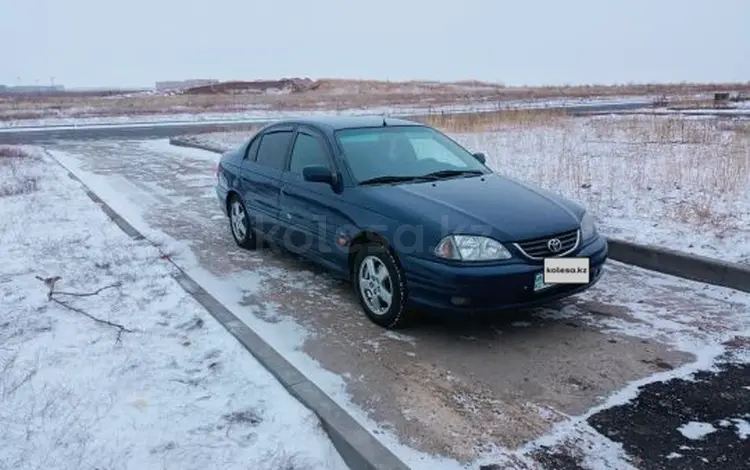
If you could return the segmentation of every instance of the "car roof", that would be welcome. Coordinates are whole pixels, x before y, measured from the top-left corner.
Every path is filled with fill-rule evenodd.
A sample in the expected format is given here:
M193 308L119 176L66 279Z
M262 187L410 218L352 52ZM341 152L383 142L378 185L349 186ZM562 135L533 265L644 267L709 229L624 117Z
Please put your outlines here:
M273 124L304 124L330 131L334 131L353 128L382 127L384 122L389 126L424 126L422 123L379 115L369 115L365 116L316 116L294 119L286 119L279 121Z

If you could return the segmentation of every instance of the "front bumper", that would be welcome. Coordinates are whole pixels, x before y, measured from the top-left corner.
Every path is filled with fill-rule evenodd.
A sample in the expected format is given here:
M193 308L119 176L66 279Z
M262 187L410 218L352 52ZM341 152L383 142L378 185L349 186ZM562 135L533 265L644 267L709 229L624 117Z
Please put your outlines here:
M597 236L569 256L588 257L592 280L586 284L556 285L537 292L533 289L535 276L543 271L543 264L520 260L514 262L481 266L459 266L408 256L401 257L409 292L409 304L415 307L454 312L489 312L536 306L573 295L585 291L598 282L601 277L608 252L607 242L603 236Z

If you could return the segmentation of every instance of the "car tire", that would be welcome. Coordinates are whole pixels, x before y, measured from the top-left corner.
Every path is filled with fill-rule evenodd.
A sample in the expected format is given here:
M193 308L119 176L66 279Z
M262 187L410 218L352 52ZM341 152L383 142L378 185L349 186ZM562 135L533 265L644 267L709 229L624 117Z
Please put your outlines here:
M380 244L368 244L360 246L355 257L352 274L355 293L364 312L371 321L380 326L390 329L396 329L407 325L411 318L406 308L407 293L403 271L390 251L384 246Z
M243 202L237 195L232 195L228 204L228 211L230 231L236 244L242 248L247 249L253 249L256 245L256 235L250 224L248 213Z

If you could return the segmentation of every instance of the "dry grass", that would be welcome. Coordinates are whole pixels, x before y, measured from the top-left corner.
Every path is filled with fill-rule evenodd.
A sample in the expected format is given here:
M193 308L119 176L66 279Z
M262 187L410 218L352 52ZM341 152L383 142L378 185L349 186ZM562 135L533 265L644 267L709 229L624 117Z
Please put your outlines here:
M502 173L532 181L578 200L605 217L633 220L650 220L657 225L665 221L678 222L722 232L742 228L750 214L750 123L707 118L693 119L677 116L628 116L622 117L568 118L541 119L541 124L509 123L488 134L486 122L477 122L475 126L452 126L465 133L455 135L457 139L474 150L487 152L492 166Z
M546 109L520 109L481 113L439 114L430 114L424 117L423 122L449 133L484 132L500 130L510 127L535 127L552 126L568 116L564 110Z
M0 146L0 162L6 163L14 159L18 159L27 157L27 153L19 147L11 146L7 146L3 145L5 146Z
M30 193L38 190L38 185L41 175L33 171L29 171L28 165L23 164L29 159L36 157L20 147L0 145L0 198L8 197Z
M467 105L515 100L527 100L648 95L657 94L672 98L724 90L739 91L750 91L750 84L693 84L589 86L531 87L507 87L497 84L467 81L452 83L444 83L423 81L395 82L324 79L316 81L314 89L299 93L277 94L252 93L248 94L185 94L169 95L129 94L98 96L88 93L67 93L52 95L0 96L0 121L4 121L53 117L96 117L130 115L134 116L185 113L226 113L265 109L274 110L343 109L402 106L434 107L455 104Z

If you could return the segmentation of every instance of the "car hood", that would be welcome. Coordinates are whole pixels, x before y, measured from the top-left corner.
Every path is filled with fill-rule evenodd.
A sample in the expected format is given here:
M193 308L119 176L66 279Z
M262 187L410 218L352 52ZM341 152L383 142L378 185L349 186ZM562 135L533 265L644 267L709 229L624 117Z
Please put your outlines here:
M505 242L536 238L579 228L582 210L575 203L552 193L494 173L480 177L454 178L430 182L366 187L367 207L404 224L423 223L438 227L444 233L481 233Z

